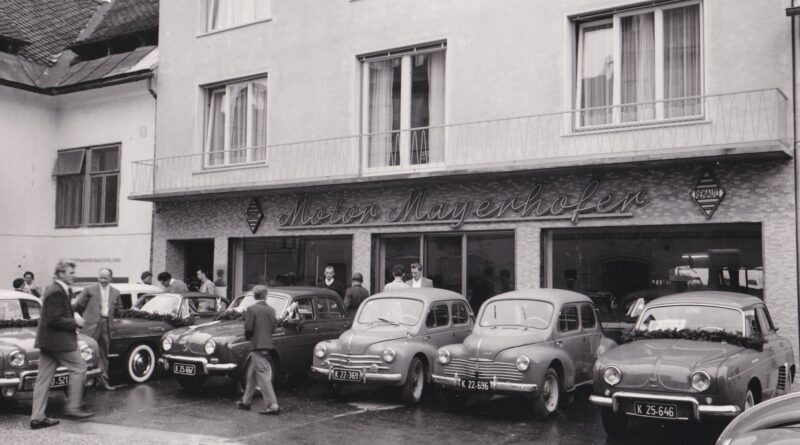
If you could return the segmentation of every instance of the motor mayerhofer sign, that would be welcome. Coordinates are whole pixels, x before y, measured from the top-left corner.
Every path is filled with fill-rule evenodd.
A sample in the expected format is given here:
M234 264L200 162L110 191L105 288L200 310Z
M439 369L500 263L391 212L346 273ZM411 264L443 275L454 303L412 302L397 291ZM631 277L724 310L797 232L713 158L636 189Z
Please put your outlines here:
M705 215L707 219L711 218L721 203L726 193L712 172L706 170L691 193L691 197L700 208L701 212Z

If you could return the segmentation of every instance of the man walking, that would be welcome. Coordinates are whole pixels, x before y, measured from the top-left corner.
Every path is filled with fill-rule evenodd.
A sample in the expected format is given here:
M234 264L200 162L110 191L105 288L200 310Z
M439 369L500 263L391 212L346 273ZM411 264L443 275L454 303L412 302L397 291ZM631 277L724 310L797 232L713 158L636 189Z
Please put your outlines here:
M169 272L164 271L164 272L159 273L157 278L164 288L165 292L187 292L189 291L188 287L185 282L177 279L173 279Z
M362 302L370 296L370 292L362 286L363 280L363 274L356 272L352 278L352 287L346 290L344 301L344 305L350 313L355 313Z
M413 288L421 288L425 287L430 288L434 288L433 283L430 279L423 277L422 272L422 266L419 262L415 262L410 265L412 276L411 280L406 281L406 283Z
M83 390L86 373L86 363L78 350L76 329L83 326L83 321L76 320L70 304L70 293L69 285L74 282L75 264L69 261L59 261L55 268L54 283L47 287L44 293L43 300L35 343L35 347L40 348L40 357L37 377L34 385L33 398L33 405L30 424L31 429L39 429L57 425L59 421L45 417L45 411L50 388L50 382L59 366L66 367L69 371L68 399L64 414L69 417L77 419L91 417L94 413L81 410Z
M249 363L246 375L246 386L242 400L236 403L239 409L249 410L255 393L256 387L260 388L262 396L267 408L259 413L270 415L277 415L280 411L272 384L272 379L274 370L270 360L270 352L274 347L272 341L272 336L275 330L277 323L275 311L265 302L268 290L266 286L258 285L253 288L254 297L257 302L247 307L245 321L245 338L250 341L251 349L249 356Z
M340 298L343 298L345 293L345 289L344 285L335 279L335 272L333 266L329 265L325 267L324 272L325 279L323 284L321 287L331 290L337 293Z
M115 388L109 384L108 369L108 356L110 344L110 328L113 322L115 310L124 310L118 290L110 286L113 274L110 268L101 268L98 272L98 283L86 287L81 292L73 305L73 310L82 316L84 320L84 325L80 331L95 339L99 346L99 364L102 371L100 378L101 387L106 390L114 390Z

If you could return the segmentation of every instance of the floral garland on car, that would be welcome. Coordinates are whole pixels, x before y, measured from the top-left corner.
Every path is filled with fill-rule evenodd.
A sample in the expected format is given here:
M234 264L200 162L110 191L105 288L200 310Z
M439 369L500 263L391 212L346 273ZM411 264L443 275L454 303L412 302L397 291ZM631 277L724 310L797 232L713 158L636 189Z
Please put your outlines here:
M244 320L246 313L233 310L229 310L215 316L215 320L220 321L240 320ZM288 330L293 330L298 333L302 328L302 321L294 319L283 319L278 322L278 325Z
M176 328L190 326L194 324L194 318L190 316L189 318L181 318L166 314L160 314L128 309L124 310L118 311L115 314L116 318L141 319L151 321L161 321L169 324Z
M38 319L12 319L8 320L0 320L0 329L9 328L13 328L36 327L38 324Z
M762 336L749 337L745 337L737 333L733 333L725 331L710 331L698 329L684 329L680 330L674 329L669 330L656 330L652 331L634 330L630 330L624 333L622 337L622 343L626 343L639 340L673 339L677 340L681 339L697 341L722 342L741 347L762 351L765 341Z

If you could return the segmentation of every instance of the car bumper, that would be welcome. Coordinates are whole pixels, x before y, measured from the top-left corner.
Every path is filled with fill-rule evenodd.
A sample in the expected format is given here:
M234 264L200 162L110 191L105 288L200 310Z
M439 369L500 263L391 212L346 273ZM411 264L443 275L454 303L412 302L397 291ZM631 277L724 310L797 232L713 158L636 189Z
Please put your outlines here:
M516 393L528 393L526 394L536 393L539 389L537 384L533 384L512 382L508 382L499 380L496 378L489 380L490 390L493 392ZM443 386L459 390L461 390L461 379L458 374L454 374L452 377L441 375L433 374L432 378L434 382Z
M14 387L19 391L31 391L32 388L26 388L26 380L35 379L38 375L38 370L29 370L27 371L22 371L19 377L4 378L0 379L0 387ZM69 370L65 367L58 367L53 377L59 377L71 374ZM99 368L92 368L87 370L86 375L87 378L91 377L95 377L101 374L102 370Z
M741 411L741 407L734 405L701 405L695 398L687 396L676 396L659 394L619 391L609 397L594 395L590 396L590 402L596 405L604 407L610 407L615 413L619 413L620 399L627 399L639 401L646 401L662 403L687 403L691 405L694 419L699 421L701 417L712 416L732 417L738 415Z
M396 373L380 373L362 372L363 379L360 383L381 382L400 383L403 379L402 374ZM312 366L311 370L315 375L327 377L329 380L333 380L331 370L327 368ZM341 381L341 383L348 383L348 381ZM359 383L359 382L352 381L352 383Z
M163 366L166 371L170 371L170 363L176 363L191 364L198 365L202 375L217 374L226 374L235 370L238 365L234 363L210 363L207 358L201 357L185 356L181 355L163 354L158 360Z

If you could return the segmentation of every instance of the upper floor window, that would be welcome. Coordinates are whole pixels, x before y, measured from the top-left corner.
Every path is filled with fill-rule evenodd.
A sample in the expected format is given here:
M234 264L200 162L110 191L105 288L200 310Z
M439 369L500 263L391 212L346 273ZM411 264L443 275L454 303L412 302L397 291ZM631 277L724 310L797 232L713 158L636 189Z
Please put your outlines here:
M444 108L445 86L445 41L432 44L382 52L359 57L363 65L362 73L363 119L362 127L367 135L367 167L379 168L439 163L444 161Z
M103 146L61 151L58 154L55 170L57 184L56 197L56 228L105 225L115 225L118 219L119 161L119 146Z
M267 136L266 130L267 104L267 94L266 77L206 88L206 109L204 139L205 165L209 167L265 161Z
M702 113L700 97L702 93L701 54L701 9L699 3L682 3L615 14L607 19L578 24L576 107L581 110L576 114L576 127L586 127L698 116Z
M262 20L269 18L269 12L270 0L207 0L206 31L209 32L233 27Z

